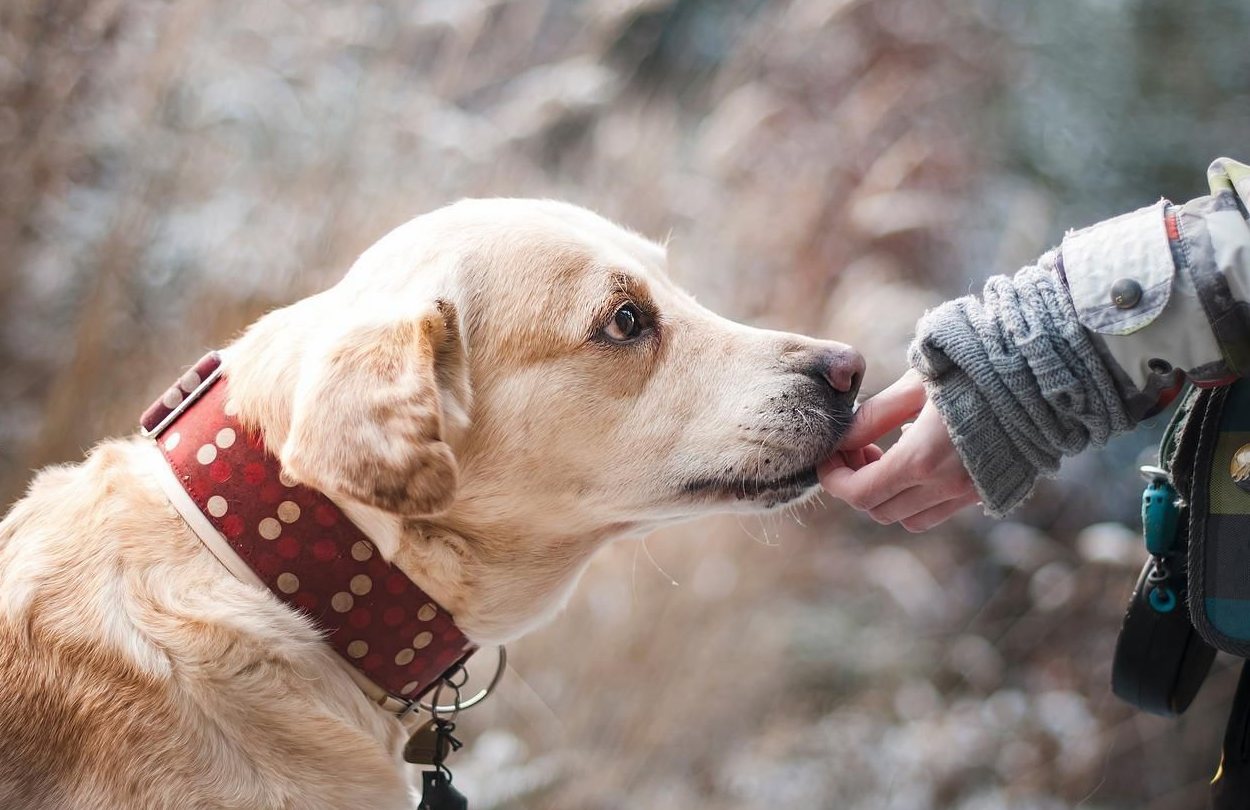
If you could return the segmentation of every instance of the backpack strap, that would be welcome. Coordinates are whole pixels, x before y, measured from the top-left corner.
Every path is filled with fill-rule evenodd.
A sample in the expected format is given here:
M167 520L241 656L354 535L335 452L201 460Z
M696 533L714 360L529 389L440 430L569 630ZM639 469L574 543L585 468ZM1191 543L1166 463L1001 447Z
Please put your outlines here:
M1211 810L1244 810L1250 802L1250 748L1250 663L1243 663L1230 717L1224 735L1220 765L1211 783Z

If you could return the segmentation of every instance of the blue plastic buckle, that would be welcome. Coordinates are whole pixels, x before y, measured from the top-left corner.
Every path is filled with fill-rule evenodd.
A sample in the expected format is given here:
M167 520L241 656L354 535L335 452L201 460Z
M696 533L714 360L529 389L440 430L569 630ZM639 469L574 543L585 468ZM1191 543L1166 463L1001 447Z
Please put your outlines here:
M1142 497L1142 519L1145 544L1149 553L1156 556L1164 556L1174 551L1177 537L1179 521L1178 493L1171 483L1169 473L1157 467L1142 467L1141 472L1148 482Z

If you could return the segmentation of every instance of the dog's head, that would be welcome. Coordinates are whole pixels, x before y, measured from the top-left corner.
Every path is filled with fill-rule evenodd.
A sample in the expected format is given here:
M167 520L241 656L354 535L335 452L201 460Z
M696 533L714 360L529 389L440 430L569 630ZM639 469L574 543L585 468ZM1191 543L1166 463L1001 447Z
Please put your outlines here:
M805 497L816 490L815 466L831 454L850 419L864 360L846 345L739 325L709 311L667 279L665 249L574 205L534 200L470 200L436 211L398 228L367 251L338 286L263 319L237 346L231 364L243 414L261 428L291 476L328 494L393 517L406 535L454 538L452 558L414 562L466 583L492 579L491 566L503 567L535 592L560 590L602 541L711 511L767 509Z

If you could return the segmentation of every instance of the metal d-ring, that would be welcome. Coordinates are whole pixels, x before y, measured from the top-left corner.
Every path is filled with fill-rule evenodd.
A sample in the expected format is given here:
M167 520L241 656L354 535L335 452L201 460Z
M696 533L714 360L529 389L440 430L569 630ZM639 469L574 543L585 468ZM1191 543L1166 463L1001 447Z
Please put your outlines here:
M498 656L498 662L495 673L488 685L476 694L462 702L457 698L455 702L451 704L442 705L435 703L444 683L440 680L439 687L435 689L430 703L422 703L418 701L418 706L432 715L440 715L453 714L477 705L492 693L501 681L507 667L507 656L505 647L501 645L497 648Z

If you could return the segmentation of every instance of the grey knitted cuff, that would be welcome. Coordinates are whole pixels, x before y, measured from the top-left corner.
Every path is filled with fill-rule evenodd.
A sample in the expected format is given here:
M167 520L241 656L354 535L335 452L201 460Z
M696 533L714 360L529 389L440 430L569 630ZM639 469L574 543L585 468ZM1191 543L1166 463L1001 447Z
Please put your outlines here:
M1031 494L1040 470L1017 451L1007 432L995 416L992 407L968 374L956 369L940 377L928 380L926 387L949 430L953 443L973 481L987 513L996 517L1002 517Z
M1038 476L1055 474L1062 456L1076 454L1092 443L1103 444L1114 434L1133 428L1135 421L1124 406L1114 380L1088 333L1081 327L1064 284L1054 268L1055 254L1049 254L1040 266L1025 268L1011 278L1000 276L987 280L981 300L971 296L945 303L922 317L908 359L926 379L928 392L951 433L952 439L980 494L987 514L1003 516L1029 496Z

